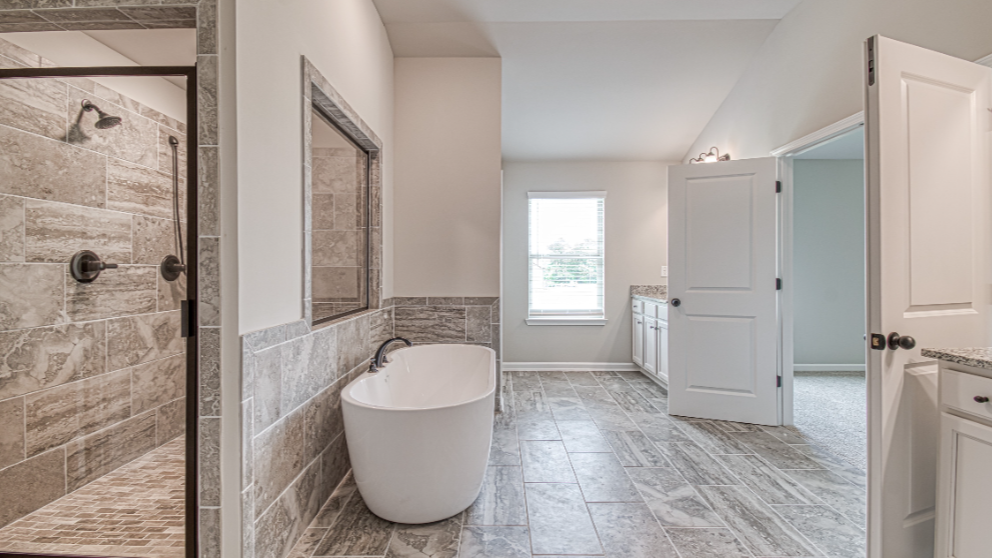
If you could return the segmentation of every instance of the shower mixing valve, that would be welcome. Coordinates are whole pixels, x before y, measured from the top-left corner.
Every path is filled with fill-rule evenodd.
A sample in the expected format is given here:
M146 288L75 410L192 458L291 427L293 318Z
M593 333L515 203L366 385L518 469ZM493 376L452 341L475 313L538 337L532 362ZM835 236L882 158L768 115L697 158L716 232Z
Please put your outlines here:
M104 269L114 269L118 267L118 264L111 264L102 262L98 255L86 249L75 254L72 258L70 264L70 270L74 279L82 283L88 283L94 281Z

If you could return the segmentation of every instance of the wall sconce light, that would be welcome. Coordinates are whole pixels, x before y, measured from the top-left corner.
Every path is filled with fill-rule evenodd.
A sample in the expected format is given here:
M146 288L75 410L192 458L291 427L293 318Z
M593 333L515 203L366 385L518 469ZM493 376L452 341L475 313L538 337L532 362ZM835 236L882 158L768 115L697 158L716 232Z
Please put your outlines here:
M721 155L717 147L712 147L708 153L701 153L698 158L690 158L690 164L703 163L708 163L722 161L730 161L730 156L728 153Z

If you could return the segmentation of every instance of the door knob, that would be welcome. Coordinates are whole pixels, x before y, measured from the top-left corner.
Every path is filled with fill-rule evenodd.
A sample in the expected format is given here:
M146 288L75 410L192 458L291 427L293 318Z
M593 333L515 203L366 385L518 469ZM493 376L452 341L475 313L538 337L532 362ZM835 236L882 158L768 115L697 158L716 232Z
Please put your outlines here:
M73 278L79 282L84 283L88 283L94 281L104 269L114 269L119 266L116 264L111 264L102 262L99 256L93 252L88 250L83 250L75 254L72 258L70 264L70 271Z
M676 298L675 298L670 301L670 304L675 307L679 307L681 304L681 303L680 299Z
M898 332L893 332L887 337L888 347L893 350L900 348L907 350L913 349L916 345L916 342L912 336L901 336Z
M973 400L978 403L984 403L989 402L990 398L986 396L974 396Z

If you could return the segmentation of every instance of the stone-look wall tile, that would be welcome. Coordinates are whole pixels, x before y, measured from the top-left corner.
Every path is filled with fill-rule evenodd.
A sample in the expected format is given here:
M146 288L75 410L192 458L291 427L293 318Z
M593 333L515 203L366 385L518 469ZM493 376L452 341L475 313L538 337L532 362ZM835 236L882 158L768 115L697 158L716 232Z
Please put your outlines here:
M0 332L0 400L56 386L87 377L103 374L106 369L106 327L104 322L96 322L17 331Z
M218 507L201 507L199 511L200 518L199 541L200 551L199 558L221 558L222 554L221 539L221 509Z
M313 331L313 345L308 366L311 374L322 378L328 383L321 385L321 389L328 387L338 378L339 371L336 367L338 360L338 329L334 327L327 327Z
M135 264L159 265L165 255L176 253L174 221L170 220L136 215L133 219L133 238L132 259Z
M221 367L220 363L221 343L221 332L219 328L199 328L199 370L200 374L199 387L199 416L221 416Z
M259 433L267 428L280 418L282 355L281 347L277 346L255 353L254 372L254 431Z
M170 357L136 366L131 369L131 414L138 414L154 408L184 396L186 384L186 354L179 354Z
M8 330L53 325L64 322L64 306L65 266L58 265L10 263L12 264L0 264L0 329Z
M254 558L255 554L254 534L255 526L254 501L254 486L251 486L241 492L241 519L242 539L241 558Z
M314 336L307 335L302 337L298 337L280 346L282 353L282 364L280 409L284 414L292 411L313 397L322 389L331 383L330 370L311 370L309 365L311 360L314 346Z
M23 396L0 401L0 470L25 459L25 428L24 407L25 403Z
M428 305L443 306L456 305L460 306L465 304L463 297L430 297L426 300Z
M197 55L197 98L198 120L198 144L202 146L207 145L218 145L218 120L217 97L218 75L218 57L211 55Z
M0 471L0 500L4 503L0 508L0 528L21 517L51 502L65 494L66 465L64 448L59 448L50 452L32 458Z
M44 138L9 128L0 126L0 176L5 177L0 183L0 193L10 194L45 200L57 201L93 207L106 207L106 177L107 157L61 142Z
M219 160L217 147L199 147L198 152L198 204L199 234L205 236L218 236L220 232L219 224L220 218L219 192L220 188L219 179Z
M335 228L335 194L312 194L312 230L331 230Z
M290 340L307 335L311 332L311 328L309 324L306 320L301 319L285 324L286 330L286 336L287 340Z
M220 237L201 237L199 245L199 273L198 318L201 326L220 326Z
M339 268L335 267L312 267L312 296L315 302L355 301L359 299L361 293L360 268L352 267Z
M0 196L0 262L21 262L25 260L24 253L25 249L24 238L24 199L10 196Z
M392 307L373 313L370 318L370 341L369 346L372 350L376 350L382 343L394 337L394 319Z
M199 457L198 465L199 469L199 497L201 506L220 506L220 427L221 417L207 417L199 419L198 453Z
M196 14L197 36L197 54L217 54L217 9L216 0L201 0L198 6Z
M144 105L139 105L138 110L139 114L154 121L162 126L178 131L183 124L176 119L166 115ZM191 13L188 18L181 18L177 17L176 19L191 19L195 17L195 13ZM137 9L131 8L126 8L121 11L128 12ZM134 19L134 15L129 13L130 16ZM142 10L140 8L136 10Z
M146 453L155 447L155 437L156 415L154 411L149 411L91 435L71 442L66 446L67 484L68 490L73 491Z
M286 331L286 323L273 327L255 331L244 335L243 338L245 346L252 351L260 351L286 341L287 340Z
M176 281L167 281L162 277L161 273L156 273L157 283L157 310L160 312L180 309L181 305L181 301L186 299L186 275L182 273Z
M313 242L312 263L316 266L326 266L349 267L360 266L365 260L365 249L364 234L360 231L313 231Z
M361 228L365 216L363 211L364 205L359 194L351 193L335 193L330 195L334 197L334 211L333 216L334 224L332 228L336 230L353 230Z
M427 297L393 297L393 304L396 306L423 306L427 305Z
M65 110L67 99L66 86L63 81L52 79L7 79L0 82L0 124L54 139L60 139L65 136L66 128Z
M77 322L156 312L157 303L157 279L159 275L157 267L124 265L118 268L102 272L98 279L90 283L81 283L72 278L67 266L57 266L64 269L62 273L66 287L65 299L66 313L71 321Z
M291 482L305 467L304 450L305 443L304 434L304 414L298 411L277 422L270 428L256 435L254 444L255 504L257 517L289 486Z
M498 299L498 297L464 297L464 304L468 306L492 306Z
M27 200L25 210L25 241L26 261L34 262L68 263L77 251L85 249L95 251L105 263L131 263L131 244L132 224L130 215L99 209L40 201Z
M334 327L338 328L337 351L338 360L337 369L340 375L343 371L350 371L371 357L369 346L369 330L370 324L368 314L342 322Z
M500 332L500 324L491 324L491 348L496 352L498 361L501 357Z
M83 114L80 123L80 131L90 139L80 143L82 148L151 168L156 168L158 153L157 145L158 135L158 124L131 111L109 106L112 102L76 88L68 87L68 118L75 121L84 99L90 100L96 105L122 119L121 123L113 128L102 130L95 128L94 124L100 117L95 111Z
M343 431L331 443L321 456L322 476L321 474L322 490L324 494L331 494L336 486L342 481L351 468L347 445L347 441Z
M107 322L107 363L112 371L180 353L185 349L185 341L181 336L181 317L178 311L167 312L113 319Z
M254 523L255 543L255 555L259 557L271 557L276 558L286 556L300 536L306 526L293 508L289 505L288 498L281 498L268 509L265 514L258 518Z
M340 381L333 386L324 390L306 404L304 409L305 421L305 441L306 445L305 460L310 461L320 456L331 444L333 440L343 432L344 426L340 396L344 382Z
M27 395L25 400L26 418L26 448L28 456L33 456L131 417L131 375L126 369L117 372L70 383Z
M242 491L249 487L254 483L253 450L254 428L252 427L253 411L253 398L242 402L241 412L242 430L241 465ZM254 518L254 509L252 513L252 518Z
M181 180L184 180L187 174L188 159L187 158L187 138L185 134L177 130L175 125L162 125L161 122L158 131L157 151L158 157L157 170L167 176L171 177L173 168L172 146L169 142L169 136L175 137L179 142L176 147L177 155L176 160L178 173Z
M186 429L186 397L168 403L156 408L156 445L160 446L165 443L184 433Z
M133 99L99 83L91 81L86 84L72 84L74 89L80 89L90 94L90 99L99 99L95 101L106 109L115 108L121 108L139 115L141 109L141 105ZM68 115L73 121L78 112L73 112L73 107L69 107L70 109ZM75 106L77 110L80 106L80 102L77 102ZM111 107L106 103L111 103L117 107ZM103 101L102 105L99 101Z
M491 336L491 306L466 306L466 341L475 342L489 343L492 341Z
M8 58L17 63L16 67L41 67L41 57L34 53L7 41L0 41L0 54ZM19 2L13 2L12 8L24 9L38 7L32 0L22 0ZM58 4L51 7L72 6L71 0L51 0L53 4ZM33 17L22 21L28 22L37 21ZM9 22L12 23L18 23L17 19Z
M423 307L395 307L395 335L409 339L416 343L429 343L433 342L448 343L466 342L466 308L461 306L425 306Z
M172 187L171 178L166 174L146 167L116 159L109 158L107 170L107 209L168 219L172 219L174 215Z

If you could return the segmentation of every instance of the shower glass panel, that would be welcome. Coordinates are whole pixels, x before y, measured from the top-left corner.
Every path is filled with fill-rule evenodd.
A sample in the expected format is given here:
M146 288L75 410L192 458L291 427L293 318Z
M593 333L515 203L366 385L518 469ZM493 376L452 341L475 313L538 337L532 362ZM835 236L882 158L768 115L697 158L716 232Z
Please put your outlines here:
M178 224L185 243L187 148L183 79L145 76L105 78L0 78L0 551L37 555L184 556L187 341L181 337L181 301L186 299L186 275L180 271L172 282L164 279L161 264L168 255L183 257L175 231ZM116 83L172 96L173 104L122 95ZM176 166L170 137L175 138Z
M368 175L369 155L318 111L314 109L312 123L312 314L314 323L319 323L368 308L368 217L369 201Z

